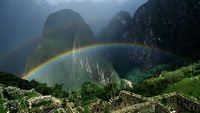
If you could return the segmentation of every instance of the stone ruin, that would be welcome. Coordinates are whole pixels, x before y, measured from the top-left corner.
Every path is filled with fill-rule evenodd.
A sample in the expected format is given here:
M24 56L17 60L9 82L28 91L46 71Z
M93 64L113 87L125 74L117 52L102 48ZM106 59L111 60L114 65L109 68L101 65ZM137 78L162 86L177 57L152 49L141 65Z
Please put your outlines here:
M31 99L27 100L29 105L30 110L32 107L32 106L36 106L41 104L44 103L50 103L55 107L61 107L62 106L62 102L58 99L49 95L50 96L41 96L30 98Z
M71 102L70 102L66 99L58 99L54 97L50 96L43 96L39 94L33 90L21 90L15 87L9 86L8 87L0 85L0 98L5 101L4 105L10 113L26 113L24 112L31 113L29 112L36 113L40 113L44 112L53 113L57 112L62 113L83 113L87 112L92 113L103 113L107 112L118 113L181 113L187 111L185 112L194 113L200 113L200 105L199 101L184 96L178 93L174 93L166 94L148 98L143 96L139 95L126 91L121 91L118 96L115 97L111 99L107 102L108 101L103 101L99 99L95 102L90 104L87 111L80 106L75 106L75 104ZM25 96L21 99L23 100L24 99L27 104L28 109L23 109L19 112L18 106L21 102L17 100L8 99L6 95L7 95L12 98L16 97L20 95ZM33 92L37 94L37 96L30 98L25 98L28 92L29 93L30 93Z
M195 99L189 98L177 93L170 93L172 94L167 94L155 97L153 98L157 98L157 101L159 101L166 106L171 109L175 111L177 112L175 113L181 113L186 111L192 113L200 113L200 103Z
M112 99L110 99L111 109L113 111L115 111L119 109L123 109L125 107L133 105L144 102L146 102L147 98L140 95L139 95L125 91L122 91L118 94L120 95Z
M103 101L99 99L97 101L91 104L90 104L89 108L91 113L104 113L105 111L106 106L106 102Z
M90 107L90 112L93 113L104 113L106 108L111 112L114 113L181 113L187 111L185 112L196 113L200 113L200 103L192 99L190 99L180 94L176 93L167 94L153 97L149 98L129 92L125 91L121 91L119 95L119 96L116 97L111 99L110 100L109 102L105 102L101 100L99 100L96 102L91 104Z

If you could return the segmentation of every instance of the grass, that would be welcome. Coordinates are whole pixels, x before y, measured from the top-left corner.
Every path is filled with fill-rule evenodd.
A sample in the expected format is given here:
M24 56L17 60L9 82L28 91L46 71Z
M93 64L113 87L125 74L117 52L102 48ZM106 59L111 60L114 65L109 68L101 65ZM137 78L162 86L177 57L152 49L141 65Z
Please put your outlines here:
M156 77L144 80L143 82L135 86L134 92L145 96L154 96L164 93L162 92L180 91L189 95L197 97L197 95L200 95L199 90L198 92L199 86L198 87L199 83L200 80L198 79L200 74L200 62L198 62L193 64L174 70L176 71L164 71L158 76L160 77ZM167 90L169 91L164 91L170 86L172 87ZM177 84L176 87L171 85L175 85L173 84ZM194 80L192 79L193 77L194 79ZM196 83L195 81L196 79Z
M165 93L176 92L174 91L179 92L182 94L195 97L196 98L199 100L200 100L200 75L199 75L195 77L186 78L178 82L171 85L167 88L166 89L164 92Z

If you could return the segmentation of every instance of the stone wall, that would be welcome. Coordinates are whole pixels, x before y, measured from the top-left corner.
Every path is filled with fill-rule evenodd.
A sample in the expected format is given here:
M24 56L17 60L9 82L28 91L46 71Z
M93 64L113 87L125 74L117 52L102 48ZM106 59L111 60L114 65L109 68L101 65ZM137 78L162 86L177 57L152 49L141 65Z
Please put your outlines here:
M0 99L3 99L4 101L3 91L4 89L5 88L0 85Z
M123 101L121 97L120 99L119 95L118 97L116 97L110 100L111 110L111 111L115 111L123 108L129 106L126 104L127 103Z
M121 91L118 97L115 98L110 100L111 106L111 111L115 111L119 109L123 109L125 107L133 105L144 102L148 101L147 100L147 98L140 95L135 94L130 92L125 91Z
M32 106L35 106L45 102L46 103L52 104L53 106L60 107L62 106L62 102L58 99L54 97L50 96L37 96L39 97L35 97L28 99L30 100L27 100L29 104L29 107L31 110Z
M91 113L104 113L105 111L106 104L105 106L106 103L101 100L99 100L96 102L91 104L89 108Z
M169 106L170 106L178 112L176 113L182 113L180 112L187 111L193 113L200 113L200 104L197 102L182 95L178 94L167 98L163 98L163 99L167 99L167 103L165 103Z
M189 99L179 94L179 95L176 96L177 100L176 98L176 102L177 106L183 109L193 113L200 113L200 104L197 102L191 100L193 99Z
M121 91L117 97L110 99L110 101L109 102L105 102L101 100L96 101L98 102L93 103L90 105L90 109L91 113L104 113L107 105L110 108L107 110L113 113L139 113L137 112L144 113L182 113L183 111L187 111L191 113L200 113L200 106L199 102L193 100L185 97L177 93L173 93L167 94L162 95L149 98L129 92L125 91Z
M172 113L174 112L170 112L170 110L164 106L160 104L156 104L155 109L155 113ZM176 113L176 112L175 111L175 113Z
M148 102L143 102L145 103L140 103L130 106L120 109L116 111L112 111L112 113L154 113L155 109L155 104Z
M66 103L67 113L74 113L73 108L71 108L75 105L72 103Z

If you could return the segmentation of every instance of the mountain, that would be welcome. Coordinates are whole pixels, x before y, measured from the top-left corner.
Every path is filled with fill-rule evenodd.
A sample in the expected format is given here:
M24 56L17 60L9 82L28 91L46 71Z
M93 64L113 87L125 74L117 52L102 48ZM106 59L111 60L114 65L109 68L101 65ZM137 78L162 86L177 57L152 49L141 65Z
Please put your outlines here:
M103 51L102 54L105 58L112 62L113 66L116 70L121 76L126 78L126 75L138 69L141 71L145 71L151 69L156 66L160 64L168 62L166 61L170 59L171 59L171 55L169 55L165 52L158 50L156 50L150 47L146 44L144 39L143 44L138 44L137 40L134 37L132 31L133 33L133 26L132 22L133 20L130 14L124 11L120 11L119 13L114 16L106 27L100 31L97 37L98 42L103 43L121 43L126 45L126 47L120 47L116 49L111 49ZM137 46L139 45L140 47Z
M43 30L43 37L41 40L37 50L36 51L33 55L26 68L27 71L36 66L47 59L49 59L53 57L66 51L71 50L76 46L80 47L83 46L92 44L94 39L94 36L88 25L84 22L83 18L78 13L74 12L71 10L62 10L60 11L52 14L48 17Z
M200 75L197 75L199 76L188 78L186 78L176 83L171 85L167 88L165 89L164 93L174 92L174 91L183 93L183 94L195 97L198 99L200 99L200 95L199 97L200 93L199 89L200 83Z
M47 12L48 12L45 5L43 6L38 5L34 0L28 0L30 1L24 0L19 1L9 0L1 0L0 4L0 11L1 15L0 24L1 24L0 28L1 42L0 49L2 52L3 53L9 51L15 47L15 46L19 45L25 40L38 36L42 28L42 26L45 21L45 19L48 14ZM27 27L27 25L32 25L29 27Z
M99 32L98 37L97 37L99 41L104 42L108 42L106 43L113 42L129 42L129 40L127 40L130 35L129 35L131 28L131 23L132 19L131 15L127 12L123 11L121 11L115 15L104 29Z
M160 49L169 51L179 56L188 58L199 59L200 55L199 47L200 40L200 36L199 38L200 32L199 33L200 27L200 14L199 1L197 0L149 0L149 1L138 9L135 14L132 21L133 27L133 31L132 29L133 36L137 42L142 43L146 42L145 43L150 46L160 48Z
M15 75L19 77L23 74L25 70L25 66L28 58L36 48L38 43L39 43L39 41L41 37L39 36L37 37L35 37L31 39L25 40L27 41L22 42L20 46L16 46L12 51L9 51L5 54L0 57L0 71L4 72L15 73Z
M12 73L15 73L19 78L24 72L24 70L27 59L31 53L35 50L36 41L37 41L41 31L44 23L49 11L46 7L48 7L44 4L45 5L38 5L35 1L37 0L22 0L18 1L12 0L1 0L0 3L0 12L1 16L0 21L0 35L1 39L0 44L0 71Z
M121 76L126 77L127 74L132 72L136 69L142 72L153 68L156 66L172 62L177 59L185 59L196 60L200 58L199 44L200 42L199 34L200 26L200 17L198 4L200 4L198 0L191 1L187 0L150 0L140 7L132 18L127 12L121 11L115 16L111 20L107 26L97 35L99 42L108 43L130 43L134 45L144 46L139 48L135 47L131 47L124 49L111 50L103 51L103 56L108 60L112 61L113 66L119 74Z
M97 41L100 43L123 43L130 42L130 40L129 40L131 35L129 34L131 29L131 18L130 14L124 11L121 11L115 15L110 21L107 26L98 33L97 37ZM125 72L123 71L131 69L130 68L130 64L131 66L129 55L127 49L121 48L112 49L108 48L108 49L102 51L102 56L112 63L113 66L120 75L124 74ZM131 68L132 70L132 67Z
M25 88L29 89L29 81L21 79L22 78L19 78L12 74L0 72L0 76L1 80L0 78L0 84L4 84L5 85L18 87L24 89Z
M73 11L71 10L66 9L59 11L52 14L48 17L43 30L43 36L37 49L29 59L26 68L26 72L28 72L32 69L45 62L59 55L67 52L72 53L66 55L62 58L58 59L55 61L47 65L39 70L42 70L35 73L28 79L35 79L43 83L48 83L48 85L53 85L57 83L63 83L66 90L74 90L80 87L81 84L88 81L93 81L100 82L105 84L110 83L113 79L118 78L117 74L109 63L96 52L95 48L86 50L82 49L83 47L88 46L88 48L95 43L94 35L89 26L85 22L79 13ZM77 48L81 51L76 51Z
M195 63L187 65L172 71L164 71L157 77L153 77L145 80L137 85L134 90L135 93L140 94L147 96L152 96L157 95L163 93L169 93L176 91L176 92L180 92L185 95L197 97L195 98L199 99L200 97L199 98L200 93L198 89L200 70L200 62L195 62Z

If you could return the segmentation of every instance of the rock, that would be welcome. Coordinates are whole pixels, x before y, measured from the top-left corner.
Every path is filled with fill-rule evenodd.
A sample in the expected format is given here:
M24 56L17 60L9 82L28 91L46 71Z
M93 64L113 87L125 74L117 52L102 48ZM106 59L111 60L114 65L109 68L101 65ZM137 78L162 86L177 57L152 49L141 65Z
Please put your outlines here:
M101 31L100 32L97 36L98 41L102 43L115 43L113 42L121 43L119 42L123 43L131 41L129 39L131 35L129 34L131 29L131 22L132 18L130 14L124 11L120 11L119 13L114 16L106 27Z
M114 48L109 48L102 51L102 56L112 63L112 64L114 68L122 78L126 78L127 74L139 68L140 70L145 71L153 68L154 67L167 61L167 59L171 59L171 56L167 54L164 52L151 48L151 46L146 44L145 41L147 40L142 40L142 42L140 42L135 38L135 34L133 32L133 27L134 27L133 23L133 19L128 12L121 11L113 17L109 23L97 36L99 38L97 38L100 43L119 43L118 47Z
M4 88L1 84L0 86L0 99L3 99L4 101L4 95L3 94Z
M124 82L125 88L133 88L133 83L131 81L124 79L122 79L123 84Z
M93 81L100 82L104 84L107 84L111 82L113 78L117 81L118 75L113 68L111 64L104 59L96 50L89 50L85 49L77 52L76 49L80 49L86 46L90 47L91 45L95 43L95 39L93 34L90 28L85 22L79 13L73 11L71 10L65 9L54 13L49 16L44 26L42 39L37 49L30 58L28 62L27 61L26 72L28 72L41 64L48 61L53 58L62 54L67 51L71 54L68 54L62 58L58 59L55 61L50 63L43 67L37 72L30 74L28 79L34 79L38 81L43 83L47 83L48 85L53 86L57 83L59 84L63 84L64 89L69 91L70 90L77 90L84 82Z
M5 110L1 113L55 113L83 113L88 111L93 113L94 112L109 112L120 113L129 112L134 113L138 112L147 113L150 111L153 113L154 112L164 112L168 113L173 110L180 110L185 109L186 109L191 112L198 113L199 113L200 107L199 108L200 103L192 98L186 97L180 94L175 92L175 93L160 95L153 97L144 97L141 95L126 91L120 91L119 95L115 97L110 99L109 102L98 99L97 99L95 103L94 101L89 104L87 109L85 105L78 106L74 106L74 103L67 101L69 99L62 99L56 98L50 95L48 96L43 96L39 95L35 97L34 96L28 99L16 98L12 100L5 100L3 104L0 99L0 106L3 106ZM5 86L5 89L18 89L20 93L25 91L20 89L11 87L9 87L9 88ZM26 95L21 95L22 97ZM179 100L183 100L184 101L179 101ZM32 91L28 91L26 92L30 92ZM63 103L65 103L64 107ZM178 109L177 108L177 107L174 106L178 106ZM27 104L25 103L28 102Z
M141 45L142 49L130 47L125 49L107 50L102 53L104 57L112 62L113 66L119 74L125 79L128 72L129 73L135 69L139 68L143 71L149 70L156 66L169 63L168 61L172 61L181 58L177 58L179 57L195 59L199 60L200 54L200 45L199 47L200 39L200 31L199 33L200 25L200 13L199 1L197 0L190 1L190 0L150 0L140 7L132 18L127 12L121 12L116 15L102 31L98 34L98 38L99 42L108 43L130 43L134 45ZM126 22L128 24L122 24ZM154 47L156 49L150 49ZM121 58L123 60L117 60Z
M49 112L50 113L69 113L63 108L57 108L59 109L54 109Z
M187 0L149 0L149 1L138 9L135 14L132 21L133 27L132 33L134 38L137 42L145 44L145 42L148 46L160 48L160 49L169 51L177 55L182 57L199 58L200 54L199 48L200 38L199 39L200 31L199 33L200 25L200 7L198 6L199 0L191 0L193 1Z
M44 103L44 107L46 103L47 104L49 104L47 105L51 104L55 107L57 107L57 108L62 106L62 104L61 100L54 98L56 97L48 96L40 96L38 97L29 98L31 99L27 100L29 105L30 110L33 106L41 105L40 104Z

